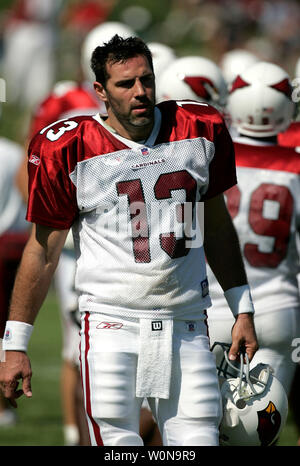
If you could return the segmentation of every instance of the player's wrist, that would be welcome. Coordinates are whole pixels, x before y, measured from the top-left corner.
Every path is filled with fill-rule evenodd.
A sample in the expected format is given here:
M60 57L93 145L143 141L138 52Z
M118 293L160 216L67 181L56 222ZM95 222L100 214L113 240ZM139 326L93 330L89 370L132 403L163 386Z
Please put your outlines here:
M246 285L237 286L229 289L224 292L224 295L232 313L235 318L244 314L249 316L249 314L253 315L255 311L254 308L251 294L249 284L244 284Z
M29 324L25 322L11 320L6 322L6 328L5 326L4 336L2 344L2 351L18 351L27 352L28 345L33 329L33 325Z

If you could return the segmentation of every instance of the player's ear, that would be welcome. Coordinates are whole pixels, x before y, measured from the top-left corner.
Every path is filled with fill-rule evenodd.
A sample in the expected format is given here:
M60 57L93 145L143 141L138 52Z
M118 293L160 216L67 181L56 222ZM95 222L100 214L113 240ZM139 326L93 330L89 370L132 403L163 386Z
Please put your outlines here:
M103 85L100 83L96 81L94 83L94 88L97 95L99 99L105 102L106 101L107 101L106 91Z

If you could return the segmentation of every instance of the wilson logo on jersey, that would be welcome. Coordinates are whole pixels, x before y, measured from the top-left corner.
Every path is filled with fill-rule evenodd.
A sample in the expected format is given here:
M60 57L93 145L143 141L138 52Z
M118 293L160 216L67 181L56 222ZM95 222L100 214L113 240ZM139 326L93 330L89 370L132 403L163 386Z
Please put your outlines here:
M162 330L162 321L153 321L151 322L152 330L153 331L158 331Z
M110 329L117 330L123 327L123 325L122 323L114 322L101 322L95 327L98 329Z
M33 164L38 166L39 164L40 166L40 160L39 156L38 156L34 154L32 154L29 159L29 162Z

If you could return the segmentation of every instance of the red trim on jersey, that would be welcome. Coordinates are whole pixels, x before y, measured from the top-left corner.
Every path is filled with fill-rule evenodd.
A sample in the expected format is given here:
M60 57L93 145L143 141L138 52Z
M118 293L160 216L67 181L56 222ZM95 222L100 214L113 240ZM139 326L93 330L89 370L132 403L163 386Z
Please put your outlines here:
M300 174L300 155L292 149L283 147L276 145L253 145L234 142L236 158L236 163L238 167L247 167L252 168L273 170L293 173Z
M85 334L85 387L86 407L86 411L89 418L92 424L93 429L96 442L97 446L103 446L103 443L100 431L100 428L98 424L94 419L92 415L91 404L90 382L89 377L88 352L90 348L89 339L89 321L90 313L86 312L84 319L85 323L85 330L84 328Z

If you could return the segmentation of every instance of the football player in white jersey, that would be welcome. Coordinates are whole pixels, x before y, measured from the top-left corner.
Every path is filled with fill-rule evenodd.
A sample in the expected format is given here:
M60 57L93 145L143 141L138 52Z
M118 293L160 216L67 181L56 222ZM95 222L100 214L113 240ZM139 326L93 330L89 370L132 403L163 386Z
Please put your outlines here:
M158 422L164 445L219 445L218 428L222 413L220 393L214 357L210 350L206 321L206 310L211 304L207 284L205 254L225 293L236 318L229 356L234 361L244 349L252 360L258 347L253 321L253 306L236 233L224 202L223 192L236 184L235 162L232 142L221 114L207 104L193 101L168 101L155 106L155 81L150 50L140 39L115 36L107 45L94 49L91 65L97 79L94 84L98 97L106 104L107 116L78 117L58 122L43 129L31 142L29 150L29 196L27 217L34 225L16 280L4 340L7 361L1 365L0 377L2 393L16 406L16 399L23 394L32 397L30 362L26 352L35 319L46 294L68 231L72 226L77 260L76 280L81 318L81 369L86 411L92 444L110 446L144 445L139 433L140 406L146 396ZM22 378L22 389L16 388Z
M299 182L300 166L299 154L290 148L280 147L277 142L277 134L285 129L289 125L294 113L294 104L291 97L292 88L287 73L280 67L272 63L258 62L243 72L234 81L228 100L228 110L239 135L234 141L236 157L238 184L225 192L228 208L234 221L239 237L255 308L255 324L259 346L251 364L253 366L261 362L269 364L288 394L297 363L293 357L294 339L300 335L300 307L297 277L299 270L299 258L296 245L300 227L300 186ZM228 307L213 273L208 269L210 292L213 305L208 311L211 344L217 341L230 342L233 321L228 315Z

